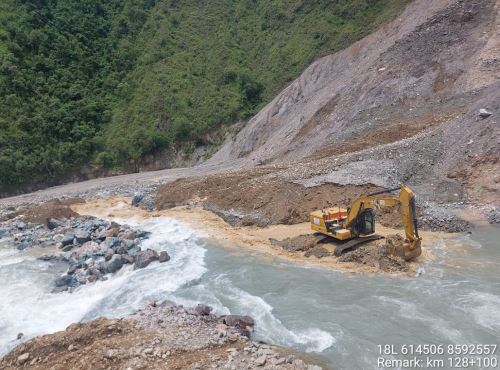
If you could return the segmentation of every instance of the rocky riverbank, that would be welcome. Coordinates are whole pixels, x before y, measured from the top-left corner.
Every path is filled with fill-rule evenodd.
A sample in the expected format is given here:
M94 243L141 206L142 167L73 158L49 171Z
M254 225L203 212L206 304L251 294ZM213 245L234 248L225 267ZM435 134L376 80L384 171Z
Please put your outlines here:
M151 263L157 261L161 263L169 261L170 257L166 251L157 252L151 249L141 250L141 242L149 237L149 233L134 229L129 226L90 216L80 216L69 207L70 201L63 202L56 200L22 212L14 212L8 215L4 221L0 222L0 237L9 239L18 250L37 248L47 252L41 255L39 259L47 262L60 261L68 264L68 271L54 281L53 293L59 293L65 291L70 291L81 285L108 279L107 275L115 273L126 265L131 265L135 269L145 268Z
M106 219L121 218L137 218L145 220L158 217L172 217L189 225L204 235L208 244L213 243L235 250L244 249L248 252L254 253L264 257L277 257L295 262L304 265L316 265L331 269L356 273L403 274L410 276L415 276L421 266L433 258L431 247L435 238L445 238L454 235L450 233L423 231L419 234L423 237L422 255L414 261L407 262L388 253L385 239L368 243L357 250L346 254L339 258L334 255L335 244L319 241L312 233L309 223L302 223L291 225L271 225L264 227L252 226L240 226L228 224L222 217L192 204L185 207L178 207L151 212L131 206L128 198L109 198L105 200L89 200L85 203L74 204L73 209L78 213ZM403 232L401 230L377 225L377 233L385 237Z
M102 318L86 323L73 324L64 331L35 338L19 345L0 361L0 369L44 369L65 370L69 368L77 370L90 369L221 369L273 369L318 370L322 368L314 359L301 356L284 349L249 340L254 324L252 317L229 315L219 317L211 313L211 307L199 305L193 308L186 308L166 302L161 304L154 303L130 316L122 319L110 319Z

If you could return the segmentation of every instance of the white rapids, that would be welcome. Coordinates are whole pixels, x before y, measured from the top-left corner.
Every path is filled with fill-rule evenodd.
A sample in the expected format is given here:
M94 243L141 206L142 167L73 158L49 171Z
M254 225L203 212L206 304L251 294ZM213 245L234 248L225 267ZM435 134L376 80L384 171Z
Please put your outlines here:
M283 261L274 262L243 252L236 255L217 245L207 245L201 233L172 218L147 218L113 219L151 232L151 236L141 247L168 251L172 259L166 263L153 263L144 269L134 271L129 265L107 280L79 287L72 293L50 294L52 280L67 269L65 264L39 261L28 251L18 252L5 240L0 242L0 354L4 354L18 343L17 334L24 333L23 339L64 329L71 323L88 320L101 316L122 317L153 301L170 300L182 305L209 304L219 314L231 313L249 315L256 320L255 339L312 353L332 364L337 369L376 369L377 344L458 343L494 343L500 336L500 252L494 245L500 234L497 229L448 240L437 240L434 247L435 261L422 266L423 273L413 278L355 275L311 267L306 268ZM464 247L467 251L466 264L463 257Z

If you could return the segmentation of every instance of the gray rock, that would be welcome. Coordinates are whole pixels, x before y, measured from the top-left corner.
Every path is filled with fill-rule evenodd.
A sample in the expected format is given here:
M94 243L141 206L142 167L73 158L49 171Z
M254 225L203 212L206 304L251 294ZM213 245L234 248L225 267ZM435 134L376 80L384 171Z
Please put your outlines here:
M265 365L267 360L266 356L261 356L259 357L254 360L254 364L259 367Z
M112 258L115 253L112 248L108 248L105 254L105 260L108 261Z
M123 265L123 261L121 256L119 255L113 255L107 265L107 272L109 273L113 273L119 270L120 270Z
M8 235L8 230L4 228L0 228L0 238L2 238Z
M47 227L51 230L56 229L60 227L64 226L64 222L60 220L52 218L50 218L47 223Z
M254 319L248 316L232 315L227 315L223 317L223 321L226 325L234 327L245 329L247 326L252 327L255 325Z
M137 238L142 239L149 237L150 233L150 232L145 231L141 230L139 231L137 231L136 234Z
M56 287L53 289L52 289L51 293L58 294L56 293L61 293L68 290L70 288L67 286L63 286L61 287Z
M491 116L492 114L491 112L485 109L480 109L479 112L479 116L482 118L487 118Z
M133 264L134 262L134 257L126 254L122 254L121 257L124 264Z
M74 245L73 244L69 244L65 246L63 246L62 250L63 252L67 252L73 249Z
M136 256L135 257L134 269L138 269L147 267L151 262L156 261L159 259L157 252L151 249L146 249L148 250L138 252Z
M87 242L91 240L90 233L84 230L78 230L75 234L75 238L77 242L77 243L82 244Z
M26 223L22 222L18 222L17 221L16 226L19 230L24 230L26 227Z
M107 272L107 263L104 261L99 261L97 264L97 268L100 272L104 274L105 273Z
M39 257L36 259L47 262L50 261L58 259L59 258L55 255L43 255Z
M162 251L161 253L160 251L159 258L159 262L162 263L166 262L170 260L170 257L166 251Z
M500 208L496 208L496 209L491 210L488 215L488 219L491 225L492 224L499 224L500 222Z
M20 365L22 365L28 361L30 357L30 353L24 353L17 358L17 363Z
M73 244L75 237L75 235L71 233L64 235L63 239L61 241L62 245L65 246L71 244Z
M128 250L128 255L133 256L131 257L135 257L141 250L141 248L137 246L134 246L134 247Z
M136 206L136 208L144 197L144 194L140 192L139 192L135 194L134 195L131 202L132 206Z
M24 242L17 243L16 246L17 249L20 250L20 251L30 247L33 244L26 241L22 241Z
M130 249L136 246L136 244L134 240L123 240L122 243L127 249Z
M136 233L132 230L127 230L119 234L119 236L123 239L128 240L134 241L132 240L136 239Z
M67 287L71 286L75 286L76 284L75 277L74 279L73 275L63 275L55 280L55 286L58 287L62 287L67 286Z
M206 305L198 304L195 308L195 313L201 316L207 316L211 313L212 309L212 307Z
M99 253L101 253L101 248L99 244L95 242L89 241L84 244L80 247L72 252L71 257L79 261L82 259L86 260L85 259Z
M119 238L115 237L107 237L104 242L106 246L107 246L110 248L114 248L120 246L121 242Z

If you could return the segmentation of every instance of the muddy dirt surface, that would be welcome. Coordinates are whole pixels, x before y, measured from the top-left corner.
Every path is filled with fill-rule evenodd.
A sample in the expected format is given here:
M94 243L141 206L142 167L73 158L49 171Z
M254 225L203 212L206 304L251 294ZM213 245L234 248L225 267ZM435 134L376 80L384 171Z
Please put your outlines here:
M46 227L49 219L69 219L78 216L70 207L69 205L86 202L80 198L70 198L68 199L56 199L32 206L19 209L13 212L8 213L1 218L0 219L11 219L20 216L23 221L35 224L44 224Z
M369 243L368 245L364 245L353 251L343 254L339 259L340 262L349 262L371 266L386 272L404 272L408 271L409 265L402 259L385 253L385 247L384 242L379 242L375 243Z
M272 244L280 247L289 252L301 254L305 257L315 257L319 259L327 257L334 258L341 263L351 263L355 265L364 265L385 272L407 272L409 269L409 264L402 259L390 253L403 245L403 238L398 234L387 235L385 239L378 241L373 241L359 246L353 250L344 252L339 258L333 257L337 243L330 242L319 235L311 234L307 234L281 240L270 240Z
M313 234L308 234L306 235L301 235L294 237L281 240L270 239L270 241L273 245L277 245L287 251L294 252L300 252L298 251L306 252L313 248L317 246L321 238Z
M100 318L90 322L70 325L65 331L32 339L16 347L0 361L0 369L47 369L62 370L73 369L77 370L92 369L173 369L241 368L254 369L269 365L275 369L313 370L322 368L311 363L315 360L303 357L309 364L292 353L283 349L253 342L241 333L241 324L253 324L253 320L247 317L235 316L218 317L211 314L209 306L200 306L193 308L185 308L168 303L159 305L153 304L124 319L114 319Z
M332 184L326 184L314 187L305 187L275 176L274 172L263 169L250 172L241 172L222 175L215 175L193 179L180 179L159 188L156 203L157 209L166 209L187 204L200 205L206 209L214 212L233 225L247 226L251 225L264 226L278 224L295 224L308 221L310 211L339 205L348 206L360 195L382 190L382 188L370 184L359 186L343 186ZM401 222L399 213L393 210L384 210L377 214L379 221L385 226L399 227Z

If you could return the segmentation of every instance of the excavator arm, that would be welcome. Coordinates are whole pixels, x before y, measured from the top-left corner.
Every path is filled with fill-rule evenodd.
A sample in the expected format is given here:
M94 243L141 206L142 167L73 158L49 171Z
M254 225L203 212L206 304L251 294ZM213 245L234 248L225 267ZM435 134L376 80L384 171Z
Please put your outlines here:
M381 192L371 194L357 198L352 205L348 213L344 226L347 229L352 229L359 216L367 209L375 209L387 207L393 208L399 206L402 219L405 231L406 240L403 246L403 250L398 253L405 259L411 259L421 254L421 238L418 234L415 200L415 195L409 187L403 185L401 188L391 189ZM391 193L400 189L399 197Z

